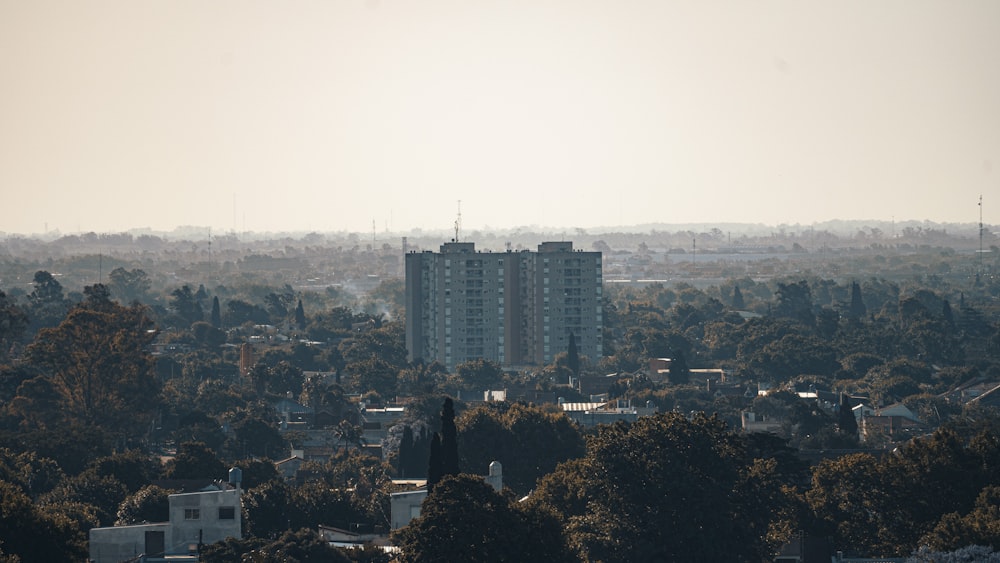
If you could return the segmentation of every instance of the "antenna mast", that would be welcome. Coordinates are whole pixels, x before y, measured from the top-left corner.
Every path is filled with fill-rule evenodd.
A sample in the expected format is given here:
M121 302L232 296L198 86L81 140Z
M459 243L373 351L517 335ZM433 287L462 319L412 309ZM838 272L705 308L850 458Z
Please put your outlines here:
M982 264L983 260L983 222L982 199L982 195L980 193L978 207L979 205L979 274L982 274L983 270Z
M459 237L461 226L461 200L458 200L458 213L456 219L454 223L455 237L455 242L459 242Z

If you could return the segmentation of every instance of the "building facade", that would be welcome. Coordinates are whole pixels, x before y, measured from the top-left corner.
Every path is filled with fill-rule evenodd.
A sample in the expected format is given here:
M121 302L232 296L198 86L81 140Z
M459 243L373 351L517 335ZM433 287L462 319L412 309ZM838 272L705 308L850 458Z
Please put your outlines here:
M573 250L571 242L543 242L536 251L480 252L470 242L450 242L442 245L439 252L411 252L405 258L406 340L409 360L439 361L450 369L464 362L479 359L494 361L504 366L549 364L557 354L568 350L571 333L579 354L596 362L602 356L602 253Z
M242 538L241 493L239 487L220 485L199 492L173 494L169 495L169 522L98 528L92 528L89 533L89 560L94 563L114 563L133 560L154 561L179 560L186 556L196 557L200 545L214 543L229 538Z

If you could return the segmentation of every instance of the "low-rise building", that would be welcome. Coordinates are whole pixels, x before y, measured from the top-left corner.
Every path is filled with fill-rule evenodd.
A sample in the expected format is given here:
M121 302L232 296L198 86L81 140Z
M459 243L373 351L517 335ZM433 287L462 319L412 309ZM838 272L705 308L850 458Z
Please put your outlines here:
M169 495L169 522L98 528L91 529L89 535L89 560L94 563L116 563L141 557L143 561L182 561L197 556L199 545L214 543L230 537L242 538L240 488L237 474L231 473L231 484L217 483L202 491Z

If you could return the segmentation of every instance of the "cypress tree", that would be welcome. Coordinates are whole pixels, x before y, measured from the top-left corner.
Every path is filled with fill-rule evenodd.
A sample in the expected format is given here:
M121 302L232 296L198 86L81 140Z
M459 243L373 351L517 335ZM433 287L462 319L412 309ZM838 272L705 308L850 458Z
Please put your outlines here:
M428 460L427 481L426 486L429 495L432 492L433 488L440 480L444 474L442 463L441 449L441 439L439 433L435 432L432 437L430 447L430 451Z
M578 377L579 375L580 365L579 354L576 343L574 333L570 332L567 355L567 364L574 377Z
M668 373L668 378L671 383L676 384L686 384L690 382L690 370L684 354L681 350L676 350L672 357Z
M740 288L738 286L734 286L733 294L732 299L732 305L733 309L740 310L744 309L745 307L744 299L741 292Z
M295 317L295 321L297 326L299 330L304 330L306 324L306 320L303 305L300 298L294 313Z
M409 471L414 448L414 440L412 428L408 425L404 425L402 436L400 442L397 461L398 466L397 469L398 473L401 478L406 478L411 476Z
M217 328L221 328L222 325L221 316L220 304L217 296L214 296L213 298L211 314L211 323L213 327Z
M852 282L851 293L851 302L849 310L851 318L861 318L865 316L866 312L866 307L863 301L859 284L856 282Z
M453 401L450 397L446 397L441 412L441 457L442 475L456 475L460 473L458 457L457 434L457 429L455 423L455 414Z
M845 393L841 395L841 401L838 418L838 424L841 433L853 436L857 436L858 431L858 427L856 419L853 413L850 397Z

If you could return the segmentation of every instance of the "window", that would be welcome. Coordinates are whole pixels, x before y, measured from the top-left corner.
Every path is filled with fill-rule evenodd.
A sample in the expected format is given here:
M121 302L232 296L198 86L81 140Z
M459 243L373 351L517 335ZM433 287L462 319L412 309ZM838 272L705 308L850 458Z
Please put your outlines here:
M184 509L184 520L200 520L200 509L194 509Z
M219 507L218 518L220 520L235 520L235 507Z

